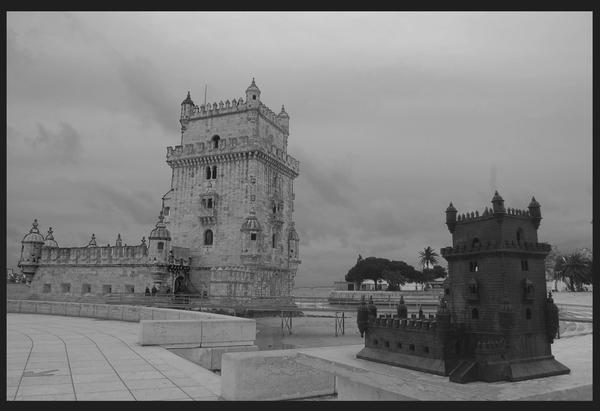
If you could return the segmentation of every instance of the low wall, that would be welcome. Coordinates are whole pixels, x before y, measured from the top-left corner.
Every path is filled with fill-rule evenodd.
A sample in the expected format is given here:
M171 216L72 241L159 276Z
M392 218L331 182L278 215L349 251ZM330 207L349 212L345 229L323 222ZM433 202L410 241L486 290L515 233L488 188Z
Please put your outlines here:
M410 292L404 291L340 291L332 290L328 297L329 304L345 304L356 305L360 303L362 296L367 300L372 296L374 304L384 306L388 305L394 308L399 302L402 295L405 303L411 310L415 307L420 304L424 307L429 306L437 306L439 303L439 298L442 294L444 290Z
M240 353L223 353L221 363L221 397L226 400L242 401L247 400L279 400L305 398L317 396L335 394L335 380L334 375L328 372L309 367L296 361L301 352L309 352L315 349L293 349Z
M139 344L144 345L182 345L186 348L209 347L253 346L256 335L256 320L210 313L160 308L120 305L66 302L23 300L7 300L7 313L30 313L85 317L135 322L140 322L139 335Z

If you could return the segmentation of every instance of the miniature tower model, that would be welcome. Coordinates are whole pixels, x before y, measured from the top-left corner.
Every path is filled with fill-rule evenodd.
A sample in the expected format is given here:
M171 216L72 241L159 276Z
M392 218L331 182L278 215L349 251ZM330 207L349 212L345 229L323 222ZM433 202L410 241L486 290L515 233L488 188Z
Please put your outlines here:
M359 322L359 328L365 331L365 346L356 357L447 376L454 382L463 383L476 380L489 382L503 380L515 381L569 373L569 369L554 359L551 353L551 345L558 328L558 311L550 295L546 296L546 289L544 260L550 249L550 244L538 243L537 232L541 220L540 205L533 197L527 210L506 209L500 195L496 192L492 200L492 209L485 208L482 214L471 212L460 215L451 202L446 211L446 223L452 236L452 246L441 249L441 254L448 261L449 275L436 317L408 319L404 307L398 306L398 315L370 318L367 325Z
M293 287L295 274L299 263L298 237L293 220L293 182L299 172L299 162L286 153L289 133L289 117L284 108L277 115L261 102L261 92L253 79L246 91L245 100L241 98L196 106L189 93L181 105L181 121L182 146L168 147L167 162L172 169L171 189L163 198L167 226L171 234L173 249L188 249L192 260L189 289L193 292L224 297L289 296Z

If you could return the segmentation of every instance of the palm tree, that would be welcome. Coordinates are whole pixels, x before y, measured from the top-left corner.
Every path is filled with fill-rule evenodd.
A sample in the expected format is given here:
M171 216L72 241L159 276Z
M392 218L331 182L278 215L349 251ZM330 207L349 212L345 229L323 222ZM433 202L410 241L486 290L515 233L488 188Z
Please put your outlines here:
M430 268L434 266L438 262L437 258L440 255L436 253L434 249L433 250L429 245L424 250L419 252L419 262L423 268L423 275L425 270ZM422 277L425 278L425 276Z
M558 258L555 270L560 278L564 280L568 280L568 286L570 291L582 291L582 284L588 284L592 282L591 275L591 261L579 251L576 251Z

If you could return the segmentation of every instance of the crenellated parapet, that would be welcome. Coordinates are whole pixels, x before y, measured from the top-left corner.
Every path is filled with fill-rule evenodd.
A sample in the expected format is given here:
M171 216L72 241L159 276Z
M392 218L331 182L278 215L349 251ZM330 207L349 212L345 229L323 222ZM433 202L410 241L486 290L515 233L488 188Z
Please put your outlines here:
M74 247L44 248L39 262L40 266L57 265L121 265L126 264L133 265L149 263L148 258L148 250L145 244L133 246L113 246L91 247Z
M534 253L547 254L551 249L551 245L547 243L529 242L523 242L519 243L513 240L506 240L504 241L489 241L472 244L459 244L452 247L445 247L440 250L442 257L449 258L463 256L468 254L503 251L510 252L517 252L521 251L529 253Z
M456 223L464 223L477 221L481 221L486 219L490 219L494 217L493 211L485 207L484 211L480 214L478 210L464 213L456 215ZM529 219L531 216L529 210L512 208L508 207L510 208L506 208L506 215L514 217L519 217L525 219Z

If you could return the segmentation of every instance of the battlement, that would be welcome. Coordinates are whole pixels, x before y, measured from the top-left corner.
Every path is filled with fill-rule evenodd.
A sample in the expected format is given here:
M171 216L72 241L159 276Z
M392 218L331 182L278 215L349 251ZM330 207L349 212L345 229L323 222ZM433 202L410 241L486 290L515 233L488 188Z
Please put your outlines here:
M241 97L238 99L229 100L203 104L199 106L194 106L189 117L189 120L202 119L221 115L244 112L248 110L254 110L258 109L258 112L270 121L276 126L280 128L287 133L287 129L275 112L274 112L267 106L261 102L259 102L258 108L253 108Z
M400 318L396 315L385 314L380 316L377 318L371 318L368 325L369 329L380 328L404 329L411 330L429 331L434 332L437 328L437 317L429 318Z
M476 221L480 221L494 217L494 212L486 206L483 212L480 215L478 210L460 214L457 214L457 223L463 223ZM529 210L523 209L507 208L505 215L526 219L531 218Z
M299 173L299 161L274 145L267 146L264 142L261 144L250 141L248 136L223 138L220 143L218 148L214 148L212 144L201 142L171 147L167 147L167 163L171 164L171 162L182 160L197 158L203 156L240 153L255 150L259 150L263 151L270 157L278 160L297 174Z
M107 265L130 264L147 264L148 250L145 244L133 246L114 246L92 247L73 247L51 248L43 248L39 262L40 266L49 265Z
M462 244L456 245L453 247L444 247L440 251L443 258L473 253L479 253L489 251L495 252L498 251L523 251L547 254L551 249L550 244L544 243L523 242L519 243L513 240L511 241L506 240L504 241L488 241L484 243L478 243L474 245Z

